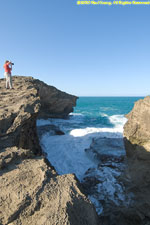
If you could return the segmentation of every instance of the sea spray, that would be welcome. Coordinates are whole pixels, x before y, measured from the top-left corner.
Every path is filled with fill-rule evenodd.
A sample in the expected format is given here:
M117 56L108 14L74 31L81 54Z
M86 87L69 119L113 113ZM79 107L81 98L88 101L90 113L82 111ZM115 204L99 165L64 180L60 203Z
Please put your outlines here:
M124 115L124 114L128 113L133 106L134 102L138 98L118 98L80 98L74 113L71 113L68 119L59 119L37 120L37 126L40 127L41 125L52 124L57 126L66 134L62 136L56 135L52 135L51 132L47 132L40 137L40 142L43 149L47 154L49 160L59 174L75 173L78 178L83 184L91 200L95 205L97 212L101 213L105 207L105 203L109 204L111 201L114 204L124 204L124 201L129 202L128 196L125 196L124 192L124 188L122 184L118 183L118 179L124 167L124 162L114 162L107 160L101 164L93 152L90 153L85 150L90 148L92 141L104 138L112 141L115 138L119 139L123 137L123 127L127 120ZM94 178L96 183L91 182Z

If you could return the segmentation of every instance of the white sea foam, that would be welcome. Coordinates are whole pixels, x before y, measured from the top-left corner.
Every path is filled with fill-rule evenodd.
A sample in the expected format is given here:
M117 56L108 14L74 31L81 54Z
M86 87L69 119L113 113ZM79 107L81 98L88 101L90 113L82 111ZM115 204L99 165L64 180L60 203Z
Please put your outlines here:
M100 128L90 127L75 129L73 127L74 123L78 121L77 117L83 116L79 114L74 116L76 117L69 120L59 119L37 120L37 126L45 125L50 124L58 125L62 131L66 131L66 135L60 136L52 136L48 133L42 136L40 141L41 145L44 149L44 151L48 153L48 158L52 164L60 174L75 173L80 180L88 168L95 166L95 162L88 158L88 157L84 150L89 147L91 143L93 138L97 137L118 138L122 138L123 125L126 119L121 115L117 115L109 117L110 121L116 125L114 128Z
M70 113L69 115L78 116L83 116L83 114L81 113L72 113L74 112Z
M97 197L96 198L93 194L92 197L90 194L88 197L90 200L95 206L95 208L99 216L101 214L103 210L103 206L101 204L98 200Z
M47 133L47 134L43 135L40 141L41 145L44 150L48 154L48 158L51 163L55 168L59 174L75 173L77 177L81 180L84 174L88 168L96 166L94 161L88 158L85 151L84 150L89 147L89 146L91 142L91 137L87 136L85 138L81 137L75 137L68 134L61 136L51 136Z
M115 125L115 128L120 128L120 131L123 132L123 127L127 121L127 118L124 117L124 115L112 115L114 116L110 116L109 119L111 123Z
M86 127L88 128L80 129L74 129L70 132L70 136L71 135L75 137L82 137L90 134L93 137L97 137L97 136L101 137L114 138L118 138L122 137L122 128L118 127L114 128L100 128L90 127Z
M95 161L91 158L92 159L89 159L87 153L86 155L85 149L89 147L91 143L93 138L97 137L118 138L122 137L121 129L119 128L96 128L86 127L88 128L78 129L72 129L69 134L68 132L66 135L60 136L50 136L48 132L44 135L43 135L40 141L41 145L44 150L48 154L48 158L51 163L56 169L59 174L74 173L75 173L77 177L81 180L82 179L84 174L87 170L88 168L97 166L95 165ZM38 125L49 124L53 122L49 120L47 122L43 120L37 122ZM66 125L67 121L61 120L59 120L59 122L57 120L57 125L61 122ZM67 128L63 127L63 131Z
M109 116L105 113L101 113L100 111L100 116L103 117L107 117Z
M83 119L83 115L82 114L80 115L70 116L70 118L68 119L55 119L51 118L46 120L42 119L37 120L36 126L37 124L37 126L50 125L55 125L59 127L60 129L66 133L68 133L70 130L72 126L72 129L75 125L75 127L80 126L81 122L82 124Z
M121 115L110 116L109 119L113 123L117 125L113 128L100 128L90 127L75 129L70 127L79 120L76 118L72 118L69 120L59 119L37 120L37 126L45 125L50 124L58 125L63 131L68 131L66 135L60 136L52 136L48 133L42 136L40 142L44 150L48 154L48 158L52 164L60 174L75 173L80 180L88 168L95 166L95 162L91 159L90 160L84 150L89 147L91 143L93 138L97 137L118 138L122 138L123 125L126 119ZM77 117L83 116L79 114Z
M83 114L72 114L69 120L58 119L38 120L37 122L37 126L40 126L49 124L53 124L59 126L62 131L65 131L65 135L50 136L50 133L47 133L42 136L40 140L40 143L43 149L47 154L49 160L59 174L75 173L79 180L82 181L85 175L85 172L90 168L94 168L94 171L100 173L97 169L97 161L90 154L86 153L85 149L89 148L93 138L101 137L112 138L121 138L123 131L123 126L127 120L123 115L118 115L108 116L110 121L115 126L112 128L103 128L89 127L81 128L80 125L84 118ZM113 200L115 194L116 188L122 188L116 184L116 180L112 180L116 177L111 174L111 170L107 168L104 168L102 174L97 175L105 178L103 184L99 184L96 188L101 189L99 193L103 192L105 194L111 199ZM97 212L100 213L102 212L102 207L98 200L95 194L89 197L95 205ZM123 198L121 189L120 189L118 193L120 195L119 199ZM106 116L108 115L104 114L100 116Z
M47 119L46 120L42 119L37 120L37 126L39 126L48 124L61 125L66 126L68 124L81 123L79 122L83 121L84 115L79 113L74 114L72 113L68 114L71 116L67 119L55 119L51 118Z

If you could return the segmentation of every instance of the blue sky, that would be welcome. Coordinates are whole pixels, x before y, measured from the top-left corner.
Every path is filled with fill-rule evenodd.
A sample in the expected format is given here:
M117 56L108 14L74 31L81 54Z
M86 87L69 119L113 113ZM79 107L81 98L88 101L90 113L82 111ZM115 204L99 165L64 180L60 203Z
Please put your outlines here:
M3 78L3 62L8 59L14 62L13 75L19 75L32 76L58 88L64 91L80 96L144 96L150 94L150 6L133 5L129 6L122 6L118 5L112 6L90 5L76 5L76 0L0 0L0 26L1 30L0 41L0 77Z

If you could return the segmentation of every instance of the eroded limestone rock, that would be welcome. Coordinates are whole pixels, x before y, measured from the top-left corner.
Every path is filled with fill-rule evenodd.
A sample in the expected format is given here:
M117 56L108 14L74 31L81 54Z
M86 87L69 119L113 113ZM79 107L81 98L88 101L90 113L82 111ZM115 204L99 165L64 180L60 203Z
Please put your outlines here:
M124 127L124 139L126 151L127 154L129 167L127 173L131 180L129 187L135 194L135 200L133 208L134 213L133 214L137 216L139 220L138 220L137 224L150 224L150 197L149 193L150 187L150 96L146 96L142 101L142 99L136 102L133 109L127 116L128 120Z
M3 225L9 224L10 225L56 225L69 225L84 224L94 225L98 224L95 209L91 203L81 191L79 182L73 174L59 176L42 153L42 151L39 144L36 127L36 121L37 117L42 115L45 116L47 115L55 117L66 116L71 112L77 98L62 92L53 87L50 87L43 83L30 77L13 77L13 83L14 89L10 90L5 90L5 83L4 79L0 79L0 191L0 224Z

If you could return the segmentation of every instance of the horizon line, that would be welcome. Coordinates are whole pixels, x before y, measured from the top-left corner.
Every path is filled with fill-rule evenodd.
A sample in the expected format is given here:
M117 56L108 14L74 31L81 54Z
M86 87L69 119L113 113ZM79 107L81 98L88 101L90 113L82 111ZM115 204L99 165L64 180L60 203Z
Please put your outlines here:
M124 96L126 95L120 96L122 95L118 96L114 95L110 96L111 95L107 96L103 95L105 96L101 95L103 96L94 96L86 95L88 96L81 95L83 96L77 96L80 97L145 97L149 95L132 95L134 96L130 95L128 95Z

